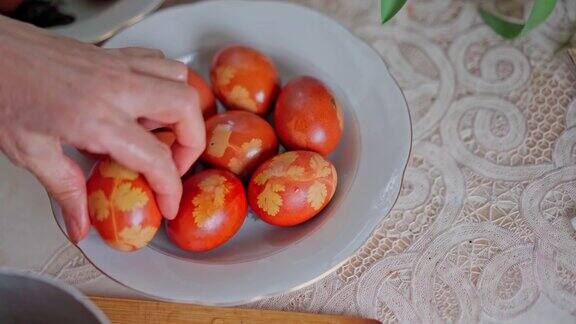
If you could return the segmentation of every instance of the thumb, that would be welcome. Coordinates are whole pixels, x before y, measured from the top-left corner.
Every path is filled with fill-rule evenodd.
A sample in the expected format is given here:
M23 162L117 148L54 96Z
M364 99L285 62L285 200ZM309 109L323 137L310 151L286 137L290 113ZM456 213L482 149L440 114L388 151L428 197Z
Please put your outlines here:
M29 164L31 170L61 207L68 235L71 241L76 243L86 236L90 227L89 216L88 218L85 178L81 169L73 160L63 154L62 150L59 143L57 143L58 149L42 156L41 160L37 160Z

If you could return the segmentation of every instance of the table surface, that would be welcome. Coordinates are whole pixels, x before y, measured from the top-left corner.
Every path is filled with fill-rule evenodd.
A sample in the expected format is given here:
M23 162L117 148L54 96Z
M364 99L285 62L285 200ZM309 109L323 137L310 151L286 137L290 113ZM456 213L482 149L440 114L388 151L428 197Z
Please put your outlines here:
M378 21L378 0L302 0L297 2L313 7L335 18L373 46L382 56L407 97L414 125L413 149L400 198L392 212L377 228L371 238L348 262L325 278L301 290L250 304L244 307L355 315L381 319L385 322L501 322L536 323L544 321L574 323L576 319L576 232L571 224L576 212L576 102L576 70L565 53L557 50L569 42L576 25L576 1L560 1L548 21L526 37L505 42L482 23L473 1L441 0L413 1L383 28ZM69 245L52 218L46 194L33 177L0 158L0 266L27 270L59 278L91 294L124 297L137 297L134 292L113 282L89 264L74 246ZM501 7L508 13L518 15L514 8ZM188 1L167 1L171 4Z

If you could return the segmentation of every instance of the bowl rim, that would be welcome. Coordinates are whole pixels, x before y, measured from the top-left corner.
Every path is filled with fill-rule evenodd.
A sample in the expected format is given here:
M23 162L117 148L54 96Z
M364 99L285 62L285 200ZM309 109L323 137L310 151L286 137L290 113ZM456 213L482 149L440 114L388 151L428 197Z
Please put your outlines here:
M138 22L152 13L162 5L165 0L149 0L143 1L141 0L134 3L140 9L136 11L126 10L119 10L122 9L113 6L102 12L106 14L74 22L68 25L56 26L46 29L64 36L71 37L87 43L98 43L106 40L122 30ZM92 33L92 36L81 35L73 31L87 21L99 22L99 26L97 30ZM121 19L109 21L109 16L121 16Z
M145 297L157 300L176 303L193 304L212 306L231 306L248 304L259 300L293 292L318 282L332 273L343 265L368 242L378 228L378 224L388 216L395 206L400 196L402 186L414 146L413 141L413 124L411 115L406 97L395 77L391 74L386 63L381 55L373 46L363 39L358 36L350 29L338 20L331 17L324 13L304 5L290 2L278 2L271 0L213 0L192 3L178 4L158 11L154 14L178 10L184 7L192 7L209 6L215 3L236 2L268 4L293 7L313 13L331 21L336 24L345 32L357 40L378 57L401 96L404 103L403 107L407 115L408 126L408 147L407 152L403 159L401 174L396 192L388 209L381 217L381 219L365 238L359 243L355 245L352 252L336 264L315 277L300 284L292 286L291 288L262 294L241 300L236 300L232 302L208 302L196 299L192 300L186 300L174 299L162 297L145 292L120 281L104 271L90 259L84 250L68 237L66 229L61 226L57 219L55 210L54 201L50 194L46 191L49 198L53 219L68 241L76 247L87 261L104 275L113 281Z
M87 309L102 323L110 323L109 319L101 309L77 288L64 282L48 276L24 270L20 270L9 268L0 268L0 274L4 275L21 277L35 280L54 287L62 291L67 294Z

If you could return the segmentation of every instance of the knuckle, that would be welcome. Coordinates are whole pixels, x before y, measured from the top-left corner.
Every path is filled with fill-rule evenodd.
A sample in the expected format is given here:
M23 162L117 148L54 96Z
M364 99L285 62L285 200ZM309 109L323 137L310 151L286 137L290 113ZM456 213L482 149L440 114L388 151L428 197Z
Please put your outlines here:
M182 73L185 75L187 74L187 70L188 68L186 64L180 61L174 60L168 60L175 68L179 70L178 72Z
M78 144L79 147L82 147L89 152L92 153L100 154L105 152L104 148L102 145L101 141L95 141L89 140Z
M187 113L192 114L193 114L200 111L199 108L199 96L197 90L191 87L184 86L182 90L183 106L182 104L183 109L185 109Z
M0 144L0 152L4 153L11 163L18 167L27 168L24 155L21 151L16 145L14 140L9 138L4 137Z
M0 151L2 151L7 157L12 164L18 167L28 169L28 163L26 163L26 161L24 157L18 150L6 149L2 148Z
M118 115L112 112L108 109L102 109L90 117L91 119L82 123L69 141L70 142L88 150L92 152L103 153L109 146L112 139L122 139L124 136L124 131L126 127L125 123L122 118L118 118Z
M159 62L167 63L173 66L187 71L188 67L186 64L179 60L171 58L161 58Z
M87 136L86 140L90 139L98 141L105 135L111 132L115 132L121 125L117 118L115 118L116 114L112 113L109 109L102 108L98 109L94 109L89 120L85 120L81 123L83 130L79 131L79 135Z
M150 164L150 170L164 170L168 172L172 171L173 163L171 152L170 148L164 143L158 142L155 146L153 151L150 152L154 154L150 154L151 159Z
M125 55L129 55L133 52L138 50L138 47L124 47L122 48L116 48L112 50L115 50L117 53Z
M58 154L61 150L60 143L55 139L44 135L34 134L28 134L24 136L17 136L14 143L17 150L30 159L35 159L53 155L54 154Z
M155 56L162 57L162 58L166 56L165 55L163 51L159 49L146 49L150 51L150 53L154 54Z
M104 49L106 53L118 56L124 54L124 49L122 48L110 48L108 49Z
M65 183L66 182L61 182L61 186L57 188L53 188L51 191L52 195L59 201L68 201L80 199L84 193L83 188L77 184L77 181L74 181L69 184ZM60 179L65 181L65 179Z

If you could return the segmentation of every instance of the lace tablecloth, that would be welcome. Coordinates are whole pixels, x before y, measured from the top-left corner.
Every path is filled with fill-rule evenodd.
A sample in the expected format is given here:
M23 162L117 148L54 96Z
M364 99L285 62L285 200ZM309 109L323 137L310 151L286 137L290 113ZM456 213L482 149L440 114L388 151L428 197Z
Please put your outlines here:
M567 45L576 26L576 1L560 1L548 21L528 36L514 41L504 41L483 24L472 1L414 0L383 28L378 21L378 0L303 0L298 2L320 10L337 19L370 44L381 54L407 97L414 125L414 148L399 201L365 245L342 267L317 283L295 292L260 301L246 306L311 312L356 314L389 322L561 322L574 323L576 319L576 232L571 224L576 212L576 103L571 103L576 94L576 71L566 53L558 50ZM52 219L44 192L30 175L9 165L5 158L0 158L0 266L24 269L50 275L75 285L87 293L115 296L134 296L133 292L116 284L90 265L75 248L67 243ZM517 16L520 12L502 6L512 1L499 1L500 9Z

